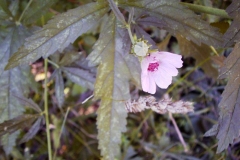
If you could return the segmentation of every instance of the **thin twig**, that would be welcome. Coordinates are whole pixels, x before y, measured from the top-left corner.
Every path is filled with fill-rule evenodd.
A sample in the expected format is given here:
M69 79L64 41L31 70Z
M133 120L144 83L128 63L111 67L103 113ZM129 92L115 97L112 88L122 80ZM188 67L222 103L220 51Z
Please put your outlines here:
M175 129L182 144L184 148L184 151L187 152L188 152L188 148L185 142L179 129L175 120L172 115L173 114L169 112L169 117L173 124Z
M60 133L58 139L57 140L59 144L61 137L61 136L63 132L64 127L66 123L66 120L70 110L70 106L69 108L68 106L67 111L65 115L64 120L62 124ZM57 148L56 148L54 153L53 160L56 158L57 150Z

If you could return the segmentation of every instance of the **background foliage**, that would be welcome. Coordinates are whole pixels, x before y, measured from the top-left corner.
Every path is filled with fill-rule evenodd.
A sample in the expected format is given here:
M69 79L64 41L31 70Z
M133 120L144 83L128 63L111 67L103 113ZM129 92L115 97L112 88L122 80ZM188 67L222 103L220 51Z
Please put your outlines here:
M1 140L0 159L101 159L185 159L193 160L202 159L239 159L239 136L240 126L238 118L240 112L239 99L239 54L240 4L238 0L184 0L180 2L176 0L78 0L0 0L0 134ZM159 89L154 96L158 99L167 93L176 101L181 99L194 102L195 113L185 114L176 114L174 117L187 145L188 151L184 150L174 126L171 122L169 116L157 114L149 110L139 113L127 113L125 106L125 101L147 95L141 89L140 75L141 70L138 58L131 53L131 42L127 28L130 24L131 32L139 38L144 38L152 45L151 49L165 50L183 55L184 66L179 71L178 77L174 78L173 83L167 90Z

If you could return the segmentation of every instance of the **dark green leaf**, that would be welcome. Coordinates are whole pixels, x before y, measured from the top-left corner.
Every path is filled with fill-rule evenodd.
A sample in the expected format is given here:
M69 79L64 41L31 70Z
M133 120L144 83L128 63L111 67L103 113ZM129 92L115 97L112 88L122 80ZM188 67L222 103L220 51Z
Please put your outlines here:
M64 90L64 83L62 75L62 71L59 69L58 69L56 74L55 77L55 94L57 101L59 107L62 107L65 99Z
M39 114L35 115L29 115L25 114L27 115L22 115L17 117L10 120L4 121L4 122L0 124L0 136L2 136L8 133L9 134L11 134L20 129L22 129L26 127L29 127L32 123L36 119L40 116Z
M0 6L5 12L6 13L11 17L13 17L11 12L8 7L7 1L5 0L0 0Z
M23 17L23 23L26 24L30 24L36 21L37 20L48 11L50 7L58 1L59 0L34 0L31 4L29 8L26 11Z
M234 1L230 4L226 10L229 15L229 16L233 17L234 20L233 21L231 25L227 31L224 35L224 45L225 47L230 46L232 46L234 43L239 42L240 38L240 12L239 14L240 5L239 0L232 0Z
M240 54L239 56L240 48L240 43L237 43L234 48L232 52L227 58L224 63L225 65L221 71L220 78L224 78L227 76L229 80L222 95L222 99L219 105L220 115L218 122L219 126L218 129L217 138L219 139L217 152L219 153L220 152L227 148L230 144L232 144L235 138L239 137L240 125L239 117L240 113L240 78L239 74L240 74L239 70L240 66Z
M0 91L0 123L7 120L12 119L22 114L24 110L24 107L14 95L20 95L24 97L24 95L28 94L29 90L29 80L30 70L28 66L26 66L18 67L8 71L4 71L4 68L7 63L8 60L12 53L16 52L17 50L22 44L24 40L30 34L23 26L19 26L12 29L12 30L2 43L0 45L0 88L2 88ZM5 150L8 155L12 147L15 143L17 136L16 132L15 134L9 135L4 136L2 139L3 144L5 144L8 146L4 146Z
M29 107L33 109L39 113L43 112L42 111L40 107L31 99L28 99L24 97L18 95L14 95L14 94L12 95L24 106Z
M130 42L128 33L126 29L119 27L119 24L113 14L111 14L106 23L104 29L101 33L99 39L94 46L94 49L87 59L90 60L91 64L99 65L97 77L95 85L94 96L101 99L101 103L100 107L97 112L98 115L97 120L98 129L99 149L101 149L101 154L103 157L103 159L110 160L114 159L120 152L119 144L121 141L121 132L126 131L126 121L127 113L125 107L124 100L130 99L129 90L129 79L132 79L138 86L140 83L140 67L138 59L132 55L130 55Z
M176 36L176 37L178 41L179 46L181 51L181 54L185 56L186 57L193 57L196 61L196 66L202 64L201 67L208 76L213 78L217 78L218 76L218 72L217 68L214 68L211 63L210 59L212 51L210 47L204 44L202 44L199 46L196 44L190 41L179 35Z
M65 54L64 54L59 63L60 66L66 66L71 64L77 60L80 59L80 58L82 54L82 52L74 51L70 51L72 52L69 52Z
M195 14L190 10L180 4L178 0L118 0L119 6L128 7L133 7L136 9L148 14L141 18L137 20L137 23L144 26L154 26L165 29L173 34L177 33L191 40L195 43L199 45L202 43L204 43L208 45L212 45L217 47L221 46L222 42L222 37L220 33L213 27L212 27L206 22L202 20Z
M34 137L39 130L41 125L42 120L43 122L43 117L39 117L37 120L31 127L27 133L28 134L24 134L26 135L21 139L19 143L23 143L26 142Z
M87 70L84 70L76 67L72 68L74 67L63 67L63 71L66 75L68 79L69 79L73 82L81 86L86 87L93 90L93 85L95 81L95 79L94 75Z
M57 16L46 25L41 30L37 32L32 36L27 39L23 47L20 48L10 59L6 69L10 69L22 64L27 64L31 63L35 61L42 56L45 58L52 54L58 50L61 52L71 43L78 37L90 29L100 21L103 16L109 9L105 5L101 5L96 2L94 3L90 3L71 10L67 12Z

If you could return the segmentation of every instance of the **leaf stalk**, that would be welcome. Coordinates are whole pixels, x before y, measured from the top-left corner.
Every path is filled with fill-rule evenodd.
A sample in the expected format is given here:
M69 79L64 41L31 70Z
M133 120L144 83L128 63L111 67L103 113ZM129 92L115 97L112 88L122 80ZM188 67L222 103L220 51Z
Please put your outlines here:
M33 1L34 0L30 0L22 13L19 19L19 20L15 23L20 24L23 17L25 13Z

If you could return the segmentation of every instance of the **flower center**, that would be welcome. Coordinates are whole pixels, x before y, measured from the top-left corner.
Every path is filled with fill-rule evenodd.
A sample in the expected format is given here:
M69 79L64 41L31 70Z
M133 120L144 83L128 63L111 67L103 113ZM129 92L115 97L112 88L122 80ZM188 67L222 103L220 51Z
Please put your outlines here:
M158 70L159 63L157 62L153 63L150 63L148 67L148 71L149 71L153 72Z

